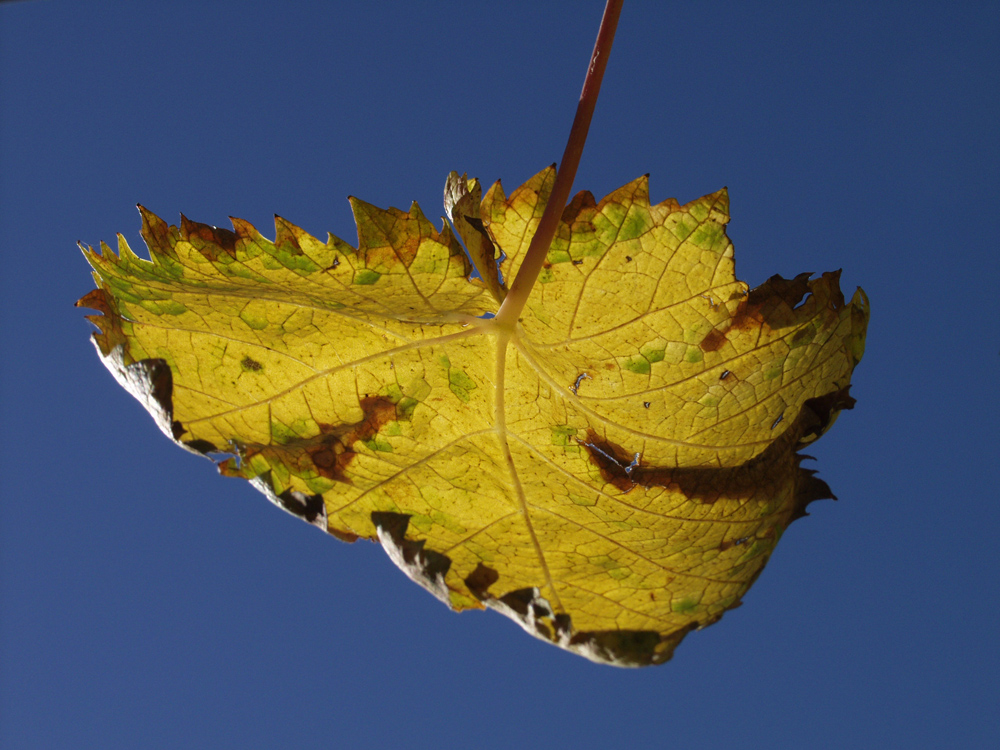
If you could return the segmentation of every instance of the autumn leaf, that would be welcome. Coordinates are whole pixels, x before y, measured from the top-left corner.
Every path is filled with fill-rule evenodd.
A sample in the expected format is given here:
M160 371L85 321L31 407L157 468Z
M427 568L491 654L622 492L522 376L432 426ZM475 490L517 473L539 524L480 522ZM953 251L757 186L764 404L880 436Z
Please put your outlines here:
M519 268L552 189L556 171L549 167L507 196L498 181L483 197L478 182L452 172L446 188L446 209L465 247L446 225L437 231L415 203L407 213L350 199L359 232L357 248L331 235L324 243L278 217L273 243L238 218L231 231L189 221L173 228L140 206L150 262L137 257L119 235L118 251L84 249L99 287L77 303L96 310L94 342L111 373L148 408L166 435L191 451L216 457L224 474L247 479L279 506L343 540L378 539L403 571L454 609L493 608L517 620L528 632L597 661L629 666L663 662L688 631L711 624L736 605L762 570L782 533L813 499L833 496L826 485L801 465L800 448L820 436L853 400L848 394L851 372L862 356L869 306L861 289L845 304L836 273L770 279L753 290L735 279L726 190L680 205L672 199L651 206L644 177L597 201L584 191L566 206L543 268L517 321L494 318Z

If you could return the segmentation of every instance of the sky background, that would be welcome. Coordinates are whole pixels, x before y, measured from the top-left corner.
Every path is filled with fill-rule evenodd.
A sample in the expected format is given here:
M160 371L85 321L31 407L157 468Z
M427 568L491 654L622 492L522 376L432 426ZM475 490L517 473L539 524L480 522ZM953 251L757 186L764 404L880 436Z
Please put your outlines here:
M1000 746L997 462L1000 457L997 213L1000 197L1000 6L995 2L744 3L627 2L575 187L602 195L648 171L653 200L687 200L729 186L738 277L755 286L771 275L842 268L845 293L862 285L872 300L868 347L851 389L858 402L810 452L840 501L812 504L810 517L793 525L741 608L687 639L667 665L632 671L599 666L531 638L493 612L454 614L405 578L373 543L341 544L275 508L245 482L219 477L210 463L174 447L98 361L83 312L71 305L93 286L76 242L112 241L118 231L141 253L137 201L176 224L180 214L221 227L235 214L272 236L275 212L318 236L356 237L346 196L438 215L445 176L452 168L512 188L560 157L602 11L603 2L137 2L32 0L0 3L0 374L0 747L14 748L612 747L931 748Z

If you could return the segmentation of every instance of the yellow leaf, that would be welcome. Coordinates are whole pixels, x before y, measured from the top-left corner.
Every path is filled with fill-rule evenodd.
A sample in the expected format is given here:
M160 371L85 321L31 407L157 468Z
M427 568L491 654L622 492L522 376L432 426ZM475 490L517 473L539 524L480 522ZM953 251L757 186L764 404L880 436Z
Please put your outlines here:
M597 661L634 666L665 661L688 631L714 622L739 601L760 572L784 529L829 488L800 465L799 447L819 437L851 400L850 376L863 351L869 305L860 290L845 304L836 273L771 279L753 291L735 278L725 190L680 206L672 199L651 207L644 177L600 200L581 192L567 207L537 282L516 324L493 319L542 215L556 173L550 167L507 196L497 182L477 206L478 182L450 175L446 207L479 272L447 227L437 232L417 207L383 210L351 198L360 238L357 249L332 236L323 242L279 218L273 243L236 218L233 232L187 221L173 228L140 207L151 262L139 259L119 236L119 252L85 250L99 286L77 304L96 309L94 342L113 375L145 404L165 434L196 453L223 454L222 473L248 479L277 505L342 539L377 538L404 572L455 609L491 607L513 618L531 633Z

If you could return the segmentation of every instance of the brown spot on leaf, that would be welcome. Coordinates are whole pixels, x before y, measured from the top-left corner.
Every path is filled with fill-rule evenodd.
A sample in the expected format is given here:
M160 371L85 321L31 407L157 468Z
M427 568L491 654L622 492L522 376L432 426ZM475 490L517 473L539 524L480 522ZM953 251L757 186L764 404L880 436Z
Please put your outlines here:
M287 490L276 496L281 505L291 513L300 517L311 523L324 511L325 507L322 496L318 494L308 495L301 492Z
M364 397L359 403L364 415L361 421L353 424L336 426L320 424L321 433L317 437L302 441L306 452L320 475L336 481L351 483L345 474L346 468L357 455L351 448L356 442L370 440L387 422L396 420L396 405L386 397Z
M515 612L523 616L527 616L530 610L535 617L542 616L546 617L552 614L547 602L538 596L538 589L530 587L510 591L498 599Z
M263 365L255 360L248 356L245 356L241 361L241 365L244 370L258 372L263 369Z
M823 273L821 278L810 282L809 277L813 274L806 272L798 275L792 279L786 279L778 275L774 275L758 287L749 291L740 303L731 320L729 329L745 330L765 326L775 329L793 325L800 316L796 311L805 297L813 290L813 285L824 285L832 290L831 306L830 313L839 310L844 304L844 298L839 289L840 271Z
M272 472L267 471L255 476L250 480L252 485L264 494L270 501L284 510L304 520L322 530L328 532L345 541L354 541L357 537L351 534L337 531L328 527L326 508L322 495L318 494L309 494L299 491L288 489L276 494ZM220 465L220 472L226 475L235 475L229 472L230 462Z
M293 438L269 444L243 444L238 446L244 467L252 457L260 456L269 463L277 462L285 464L296 475L314 472L328 479L349 484L353 483L346 475L347 468L358 454L352 448L357 442L371 440L386 423L397 419L396 406L386 397L370 397L361 398L360 406L363 411L363 418L355 423L337 425L319 424L320 434L306 438ZM244 476L239 468L223 465L222 469L227 475Z
M806 457L794 452L812 437L819 436L829 425L835 413L842 409L852 408L855 402L848 394L848 387L805 402L793 424L758 456L737 467L654 467L635 462L632 454L621 446L602 438L592 429L588 430L587 439L579 441L605 481L623 492L628 492L637 485L648 487L665 487L678 491L693 500L711 503L723 498L744 499L756 496L775 496L789 480L793 480L795 494L789 522L805 514L805 506L814 500L834 497L826 483L814 477L814 471L801 468L800 463Z
M215 452L220 452L218 448L211 442L201 439L194 439L196 440L184 441L184 445L190 449L204 455ZM175 424L181 424L175 421Z
M232 231L189 220L182 213L181 218L180 234L182 239L189 241L203 256L212 261L217 260L219 256L218 249L221 249L233 259L236 255L237 234Z
M564 224L571 225L577 222L579 214L586 209L596 209L597 202L592 193L585 190L577 193L571 200L562 213L561 220Z
M352 532L340 530L333 527L328 527L327 530L329 534L341 541L348 543L353 543L359 539L358 535Z
M476 598L483 599L489 596L488 589L499 580L499 573L495 570L487 566L480 562L472 573L464 579L465 584Z
M445 578L451 566L451 559L444 554L425 548L426 540L414 540L406 538L410 515L393 512L382 512L376 511L371 513L371 519L377 530L379 540L392 561L412 580L425 588L445 603L449 604L449 590L445 582Z
M694 622L674 632L661 636L659 632L648 630L623 630L584 632L575 633L569 640L568 648L594 661L621 667L636 667L663 663L671 658L677 646L689 632L705 624Z
M173 384L172 379L172 372L166 360L159 358L151 358L138 361L128 367L136 371L141 370L143 374L141 378L135 378L136 382L141 382L144 391L143 396L146 402L150 400L154 403L143 403L151 413L157 409L165 420L169 420L169 426L173 439L178 441L183 434L187 432L180 421L173 420L172 395Z
M494 609L519 622L528 633L597 662L622 667L635 667L667 661L686 634L700 625L697 621L664 636L653 630L618 630L574 632L571 616L564 612L556 612L536 588L527 587L511 591L498 598L486 594L481 600L489 608ZM491 570L480 564L470 578L476 576L480 569ZM655 593L650 596L655 600ZM475 594L476 589L470 586Z
M706 352L714 352L721 348L727 341L725 333L717 329L713 329L704 338L700 344L700 348Z

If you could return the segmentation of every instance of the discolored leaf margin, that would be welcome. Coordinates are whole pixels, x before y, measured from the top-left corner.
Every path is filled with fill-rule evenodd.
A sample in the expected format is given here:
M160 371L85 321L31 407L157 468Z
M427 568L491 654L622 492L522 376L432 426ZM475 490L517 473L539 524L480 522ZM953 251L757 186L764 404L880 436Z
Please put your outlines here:
M484 241L471 252L478 267L504 253L502 269L471 280L472 264L446 227L438 234L414 204L409 213L377 209L352 198L360 232L357 250L332 236L325 244L278 218L275 243L266 242L249 224L234 219L234 232L187 221L175 229L143 210L143 231L153 262L139 260L120 238L119 253L86 251L99 286L77 304L98 310L94 340L108 369L146 406L167 436L194 452L235 454L220 465L224 473L249 479L277 505L345 540L377 537L403 572L456 609L487 605L516 620L530 633L594 660L628 667L666 661L687 631L710 624L735 605L760 572L782 531L815 499L832 496L827 486L802 467L797 450L823 433L841 409L854 405L848 393L850 372L862 355L868 303L861 292L846 306L837 286L838 274L771 280L749 292L731 277L731 246L724 234L729 205L724 191L682 207L672 200L650 208L644 178L598 202L581 192L566 209L543 274L514 336L493 359L514 351L516 364L533 367L539 374L531 387L544 389L566 418L561 426L542 419L560 438L547 453L529 429L511 428L511 417L528 402L525 383L493 384L500 449L484 465L503 465L503 448L524 441L554 470L565 471L564 485L589 483L596 491L591 507L607 515L616 500L660 505L675 512L677 529L713 524L751 531L710 533L696 545L680 546L669 560L693 551L711 559L728 558L735 579L708 603L654 586L648 595L673 597L662 627L575 628L585 617L568 611L552 582L521 580L477 553L456 558L423 508L409 508L392 496L368 509L366 518L346 516L335 497L366 480L380 453L396 445L385 429L412 428L439 391L457 414L480 403L489 379L449 362L429 391L400 389L358 394L354 415L259 440L203 434L174 415L174 372L191 379L180 349L147 350L135 328L186 314L180 295L169 292L178 282L207 296L247 296L248 289L327 312L340 310L353 326L422 333L437 325L436 340L469 341L462 329L472 325L482 340L500 340L478 316L495 311L506 290L500 277L512 279L550 190L554 171L550 167L506 198L498 183L485 195L478 216L467 198L479 185L464 178L449 213L468 244L470 227ZM659 435L649 434L640 452L624 448L621 427L587 392L614 384L603 375L612 363L625 391L632 376L653 377L667 359L668 348L598 361L553 346L553 315L564 309L573 273L595 286L624 272L599 266L649 267L652 259L662 261L661 280L687 284L684 318L703 296L708 306L696 312L701 322L677 341L685 356L671 366L690 382L693 364L719 383L743 384L754 377L733 364L747 360L769 335L792 351L807 346L826 353L832 330L838 366L766 420L768 438L725 450L678 443L675 462L647 459ZM276 372L276 365L255 349L237 360L247 376ZM543 478L520 494L526 524L538 491L558 492ZM626 396L631 410L673 418L665 405ZM249 314L238 316L248 330L268 332L274 321ZM702 270L686 262L696 254L702 264L715 262L704 288L693 288ZM596 311L609 327L626 297ZM611 575L629 568L604 554L595 556ZM677 305L656 308L659 285L648 294L651 318ZM763 521L731 520L750 507L760 511ZM329 289L298 283L321 272ZM416 280L421 267L434 282L432 294ZM408 276L417 294L395 283ZM688 574L681 566L672 570L678 580ZM707 509L718 513L714 520L701 519ZM474 502L478 493L465 491L466 502Z

